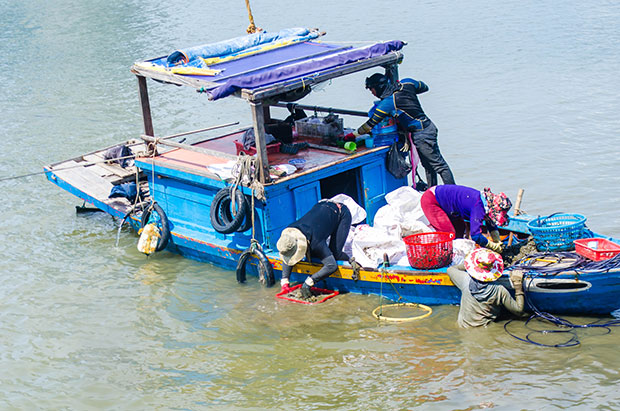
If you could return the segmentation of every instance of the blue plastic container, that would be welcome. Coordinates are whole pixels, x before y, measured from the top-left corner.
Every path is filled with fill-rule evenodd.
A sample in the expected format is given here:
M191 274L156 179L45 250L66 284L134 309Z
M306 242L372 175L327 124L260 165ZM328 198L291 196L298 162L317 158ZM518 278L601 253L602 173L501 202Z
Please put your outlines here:
M374 127L371 131L371 133L374 139L374 146L387 146L391 145L398 140L398 134L396 122L393 117L387 117Z
M574 250L575 247L573 241L584 237L586 217L579 214L556 213L546 217L539 217L528 222L527 226L533 237L538 251L563 251Z

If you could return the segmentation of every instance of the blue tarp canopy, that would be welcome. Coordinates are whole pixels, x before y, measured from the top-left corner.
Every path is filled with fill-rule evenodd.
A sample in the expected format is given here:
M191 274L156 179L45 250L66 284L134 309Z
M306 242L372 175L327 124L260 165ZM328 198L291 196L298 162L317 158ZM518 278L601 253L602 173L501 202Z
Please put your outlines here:
M169 55L135 64L132 69L136 74L172 83L189 85L206 90L210 99L215 100L228 96L240 90L256 90L271 86L290 84L292 88L311 84L313 80L346 66L367 63L358 70L386 63L383 59L372 64L376 58L392 54L400 50L406 43L398 40L376 43L360 47L354 47L350 45L325 43L311 40L318 36L304 29L288 29L268 37L246 36L223 42L176 51ZM271 37L272 41L255 42ZM393 56L393 64L399 56Z

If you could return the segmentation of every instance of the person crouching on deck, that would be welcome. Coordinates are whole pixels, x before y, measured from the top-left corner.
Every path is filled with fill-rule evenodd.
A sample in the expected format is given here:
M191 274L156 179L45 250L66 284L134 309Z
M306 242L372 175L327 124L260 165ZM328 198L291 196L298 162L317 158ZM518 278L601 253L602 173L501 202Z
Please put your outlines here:
M392 82L387 76L380 73L376 73L366 79L365 85L375 97L381 99L371 111L371 117L355 131L344 136L344 141L353 141L360 135L368 133L386 117L390 116L396 119L399 129L406 133L411 133L413 144L417 150L421 162L425 170L428 187L438 185L437 174L441 176L444 184L455 184L454 178L449 166L440 151L437 139L438 131L435 125L426 115L422 108L417 95L428 91L428 86L421 81L408 78Z
M346 205L329 200L321 200L316 204L303 216L284 229L276 245L283 263L281 286L283 291L290 291L289 279L293 266L303 259L307 252L312 257L319 258L323 266L319 271L306 279L301 289L301 294L304 299L312 297L311 287L321 280L328 277L338 269L337 260L349 261L355 269L355 262L342 251L351 226L352 216ZM330 242L328 247L327 240L330 236Z
M502 285L493 283L501 276L504 267L501 255L484 248L478 248L469 254L461 265L448 267L447 272L451 280L462 292L457 323L460 327L465 328L484 326L496 320L504 308L518 316L522 315L524 310L524 293L522 287L522 281L523 273L516 270L511 271L510 278L515 290L515 299L513 299L508 290Z
M497 227L507 225L509 221L507 213L513 204L504 193L493 194L489 188L485 188L483 193L473 188L457 185L443 185L433 187L425 191L420 200L421 207L431 226L436 230L442 232L452 232L456 238L463 238L465 227L464 219L468 219L470 226L470 238L479 245L490 249L501 254L503 247ZM491 236L491 241L482 234L482 226L484 222Z

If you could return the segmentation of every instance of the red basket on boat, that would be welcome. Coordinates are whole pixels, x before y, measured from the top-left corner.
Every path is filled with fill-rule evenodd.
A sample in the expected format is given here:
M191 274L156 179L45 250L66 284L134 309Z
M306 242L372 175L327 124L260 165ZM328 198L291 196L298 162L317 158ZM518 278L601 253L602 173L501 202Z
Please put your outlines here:
M614 257L620 253L620 245L617 244L602 238L586 238L582 239L578 239L573 241L575 245L575 251L580 255L594 261L599 261L609 259Z
M257 151L255 147L250 147L249 149L245 149L242 142L235 140L234 142L236 147L237 155L243 153L251 156L255 155ZM274 154L279 153L281 143L277 142L272 144L266 145L267 154Z
M454 238L454 234L445 232L432 232L428 233L416 234L403 238L406 245L408 261L412 268L423 269L433 269L446 266L451 263L453 254L452 241Z

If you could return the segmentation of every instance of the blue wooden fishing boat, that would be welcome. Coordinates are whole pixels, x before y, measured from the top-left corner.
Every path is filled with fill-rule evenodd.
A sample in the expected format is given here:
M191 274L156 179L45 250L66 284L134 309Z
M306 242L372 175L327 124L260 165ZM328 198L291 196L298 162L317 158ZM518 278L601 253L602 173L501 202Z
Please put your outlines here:
M44 167L49 180L93 206L121 220L130 222L136 230L154 220L162 232L156 247L236 271L239 281L245 281L246 270L268 286L281 275L282 264L275 246L282 230L305 213L319 200L343 193L351 197L366 211L368 225L384 202L386 194L409 183L407 178L396 178L385 168L388 146L358 147L354 152L338 146L324 122L303 130L275 117L276 109L294 117L298 109L327 116L353 116L366 117L367 113L352 110L304 105L298 102L320 83L366 70L384 70L389 77L398 80L398 64L403 58L404 41L389 41L356 46L318 41L322 34L315 30L291 29L275 33L259 33L208 45L174 51L162 57L135 63L131 69L137 78L144 125L144 135L104 149ZM174 139L230 124L168 136L157 137L154 132L147 86L148 78L159 82L191 87L204 93L205 100L215 101L225 98L238 98L248 102L253 121L251 125L188 144L181 143ZM620 307L620 269L611 264L593 269L562 269L562 265L551 275L532 275L525 283L527 297L539 310L557 313L608 314ZM444 268L422 270L404 266L364 268L356 280L348 262L340 262L339 270L318 286L342 292L382 295L389 299L433 305L459 303L460 292L451 282ZM514 215L502 234L512 234L514 241L524 241L531 233L527 226L534 216ZM296 265L291 280L300 282L320 268L317 262L303 261ZM305 159L305 166L289 174L274 165L288 164L293 159ZM126 186L132 186L138 196L121 194ZM243 144L250 135L253 131L255 147ZM133 164L123 166L113 158L133 160ZM269 144L268 135L275 135L282 141ZM499 279L511 290L508 275ZM288 144L290 150L282 150L282 144ZM115 158L108 154L118 148ZM109 196L116 188L120 195Z

